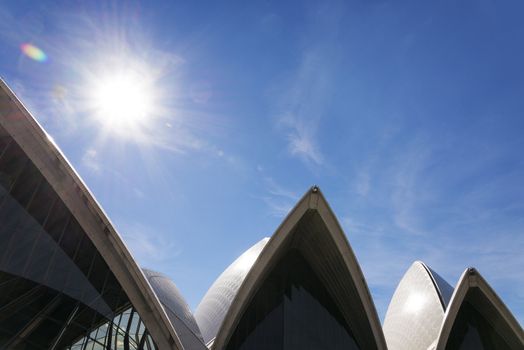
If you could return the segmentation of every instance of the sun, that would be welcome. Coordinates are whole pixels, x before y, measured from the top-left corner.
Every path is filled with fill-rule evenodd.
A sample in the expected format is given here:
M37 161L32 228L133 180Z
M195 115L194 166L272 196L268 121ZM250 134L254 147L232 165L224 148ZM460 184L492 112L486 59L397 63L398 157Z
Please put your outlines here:
M154 103L150 87L144 82L148 80L136 71L130 70L124 70L115 72L103 77L98 78L93 85L92 90L92 107L98 120L114 131L125 132L138 128L147 122L152 116L154 109Z

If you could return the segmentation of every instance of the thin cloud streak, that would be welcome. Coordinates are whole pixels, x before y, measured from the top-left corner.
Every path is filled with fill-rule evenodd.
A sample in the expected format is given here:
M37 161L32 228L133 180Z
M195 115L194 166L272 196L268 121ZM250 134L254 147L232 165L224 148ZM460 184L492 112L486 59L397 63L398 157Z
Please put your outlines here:
M424 168L429 155L422 142L416 142L414 146L409 146L409 151L404 153L395 160L395 164L391 172L394 188L391 197L394 213L394 221L397 227L407 233L418 235L426 235L427 233L420 223L418 218L422 216L418 210L419 206L418 203L425 200L427 189L421 186L419 182L421 178L420 173Z
M265 180L266 185L270 194L276 196L283 197L291 200L296 201L300 198L299 197L294 191L291 191L276 183L276 181L271 177L266 177Z
M317 131L319 122L323 116L324 108L326 101L325 91L328 79L327 64L321 54L312 50L305 53L302 58L302 62L290 89L286 92L282 98L283 102L282 110L278 119L278 127L284 133L287 140L287 148L289 153L293 156L298 157L308 164L322 165L325 161L317 140Z
M83 166L84 166L92 171L96 173L100 173L101 167L99 162L97 158L98 156L97 152L94 148L89 148L84 154L81 161Z
M283 187L279 184L271 177L266 177L264 180L265 191L267 194L263 195L261 198L269 209L270 215L277 218L283 218L288 214L299 199L299 196L295 192Z
M156 232L142 224L136 223L132 223L123 225L120 231L124 241L135 258L141 266L149 267L153 268L161 263L165 263L174 259L182 253L182 249L174 240L172 236Z
M375 159L365 160L365 181L373 184L360 199L361 203L348 211L341 221L365 274L380 315L384 315L394 290L400 279L412 262L416 260L423 260L454 286L462 272L469 266L476 267L503 299L512 302L511 310L519 320L524 319L524 275L521 268L524 264L524 222L511 214L520 212L522 206L518 194L512 197L503 195L506 201L500 203L502 183L519 183L522 174L514 172L482 176L474 179L477 183L471 186L461 186L460 191L443 191L439 182L445 177L446 185L453 189L455 183L461 184L470 177L470 173L483 173L479 169L490 168L490 164L501 161L496 151L480 161L476 159L466 162L460 159L460 167L451 166L455 160L447 152L455 153L454 145L434 141L430 138L412 135L412 140L394 148L386 147L375 153ZM445 159L450 170L441 168L440 159ZM353 190L357 192L362 178L353 183Z
M315 30L304 37L308 44L299 57L300 63L290 79L284 83L277 98L279 104L277 108L277 128L284 136L287 142L287 150L291 156L297 157L308 165L319 166L326 166L326 157L322 151L318 137L318 131L322 121L326 118L326 111L330 103L333 83L336 76L333 70L337 62L338 54L335 42L341 15L336 7L331 5L315 9L311 25L315 29L314 22L320 21L325 27L319 32Z

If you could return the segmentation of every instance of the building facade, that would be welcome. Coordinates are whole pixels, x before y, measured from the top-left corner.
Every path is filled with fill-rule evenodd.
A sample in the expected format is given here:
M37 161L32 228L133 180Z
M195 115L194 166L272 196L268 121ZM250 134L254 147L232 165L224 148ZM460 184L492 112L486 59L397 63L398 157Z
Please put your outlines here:
M400 283L392 299L382 328L361 268L342 229L320 190L315 186L305 194L270 238L264 238L244 253L227 268L210 288L193 314L173 281L158 272L140 269L105 214L80 178L53 142L2 80L0 86L0 349L73 349L77 350L144 349L150 350L263 349L358 349L362 350L463 349L524 349L524 334L522 328L493 290L475 269L467 269L454 289L422 262L414 263Z

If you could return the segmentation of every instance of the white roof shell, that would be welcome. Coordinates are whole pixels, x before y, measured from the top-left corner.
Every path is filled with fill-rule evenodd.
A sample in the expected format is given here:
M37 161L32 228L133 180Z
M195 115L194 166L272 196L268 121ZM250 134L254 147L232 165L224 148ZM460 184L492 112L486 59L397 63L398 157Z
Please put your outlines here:
M269 238L264 238L246 251L231 264L217 279L209 289L198 306L195 312L195 318L200 329L206 345L215 338L224 318L232 303L242 283L261 252L269 240Z
M446 307L453 290L451 286L422 262L416 261L411 266L403 277L393 295L386 314L383 327L384 333L389 350L425 350L437 339L439 330L443 320Z

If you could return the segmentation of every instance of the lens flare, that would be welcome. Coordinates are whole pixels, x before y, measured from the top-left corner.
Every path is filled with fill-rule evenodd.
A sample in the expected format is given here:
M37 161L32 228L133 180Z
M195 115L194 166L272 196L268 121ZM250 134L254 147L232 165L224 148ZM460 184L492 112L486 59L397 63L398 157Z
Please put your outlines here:
M151 121L154 108L154 99L151 93L152 89L146 84L144 75L132 70L122 70L100 77L96 81L91 89L92 93L91 104L94 109L97 119L113 131L125 134L131 131L135 131L145 124Z
M21 51L27 56L32 59L39 62L44 62L47 60L47 56L44 51L30 43L23 43L20 47Z

